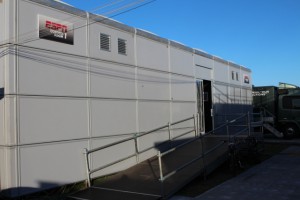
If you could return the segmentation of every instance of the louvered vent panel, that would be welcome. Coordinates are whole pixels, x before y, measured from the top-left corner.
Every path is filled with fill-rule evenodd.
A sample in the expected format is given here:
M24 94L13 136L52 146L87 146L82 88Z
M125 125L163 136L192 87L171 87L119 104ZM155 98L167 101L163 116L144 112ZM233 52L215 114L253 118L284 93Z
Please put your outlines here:
M121 54L122 54L126 55L127 54L126 45L126 40L122 39L119 38L118 41L118 53Z
M106 34L101 33L100 36L100 49L103 50L110 51L111 45L110 36Z

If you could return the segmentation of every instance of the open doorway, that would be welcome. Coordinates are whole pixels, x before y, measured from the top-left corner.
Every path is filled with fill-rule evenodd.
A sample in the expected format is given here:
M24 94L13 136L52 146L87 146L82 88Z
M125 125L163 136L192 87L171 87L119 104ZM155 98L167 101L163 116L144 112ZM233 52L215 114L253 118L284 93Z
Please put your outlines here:
M207 132L211 131L213 127L211 110L212 108L212 96L211 81L203 80L199 80L196 82L197 88L197 105L198 111L200 118L199 120L200 124L200 132Z

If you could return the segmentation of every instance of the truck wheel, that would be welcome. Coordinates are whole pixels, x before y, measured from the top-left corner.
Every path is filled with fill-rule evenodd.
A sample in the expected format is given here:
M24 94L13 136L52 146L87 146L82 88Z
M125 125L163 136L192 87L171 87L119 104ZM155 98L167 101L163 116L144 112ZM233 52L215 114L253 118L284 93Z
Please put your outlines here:
M288 124L285 126L284 133L284 137L290 139L294 137L298 134L299 134L299 131L297 126L293 124Z

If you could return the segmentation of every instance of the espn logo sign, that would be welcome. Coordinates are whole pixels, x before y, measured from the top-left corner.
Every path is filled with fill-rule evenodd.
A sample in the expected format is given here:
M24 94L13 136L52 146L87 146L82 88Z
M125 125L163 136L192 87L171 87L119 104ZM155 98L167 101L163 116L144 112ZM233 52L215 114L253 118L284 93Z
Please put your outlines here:
M45 25L45 27L49 29L50 31L50 33L54 34L55 38L56 37L67 39L67 31L68 33L67 29L68 29L66 25L64 25L50 21L46 20Z
M244 83L249 84L250 83L250 79L248 75L244 75Z
M73 26L66 22L63 22L58 20L43 16L39 16L39 38L55 41L59 42L73 45L74 43L74 37Z

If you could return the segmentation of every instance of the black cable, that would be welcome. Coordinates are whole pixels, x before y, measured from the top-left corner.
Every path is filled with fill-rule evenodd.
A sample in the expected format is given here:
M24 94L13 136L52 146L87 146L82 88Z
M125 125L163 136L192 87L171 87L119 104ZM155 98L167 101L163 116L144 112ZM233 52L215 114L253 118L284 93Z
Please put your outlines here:
M100 20L101 21L96 21L86 24L82 26L77 27L72 29L73 31L78 29L83 28L90 25L95 23L100 22L100 23L106 20L111 20L109 19L126 13L137 9L147 5L156 1L158 0L152 0L143 4L130 9L114 15L106 18L103 16L104 19ZM23 43L17 43L20 44L27 44L25 43L36 41L42 39L40 38L35 38L35 39L27 41L21 42ZM46 34L45 36L47 36Z
M47 57L41 54L31 51L27 51L20 48L17 50L13 49L9 49L5 50L5 53L1 54L0 58L1 57L8 54L17 55L22 58L24 58L45 64L52 65L52 66L65 68L69 70L79 71L85 73L89 73L89 72L93 75L98 75L106 77L113 79L117 78L117 80L124 80L145 82L163 84L187 84L194 83L194 81L189 81L185 80L164 78L150 75L139 74L139 78L135 78L135 73L131 73L121 70L114 69L98 65L88 64L84 62L80 62L69 59L53 57L48 54ZM91 67L89 68L83 69L82 66ZM166 72L167 75L171 72Z

